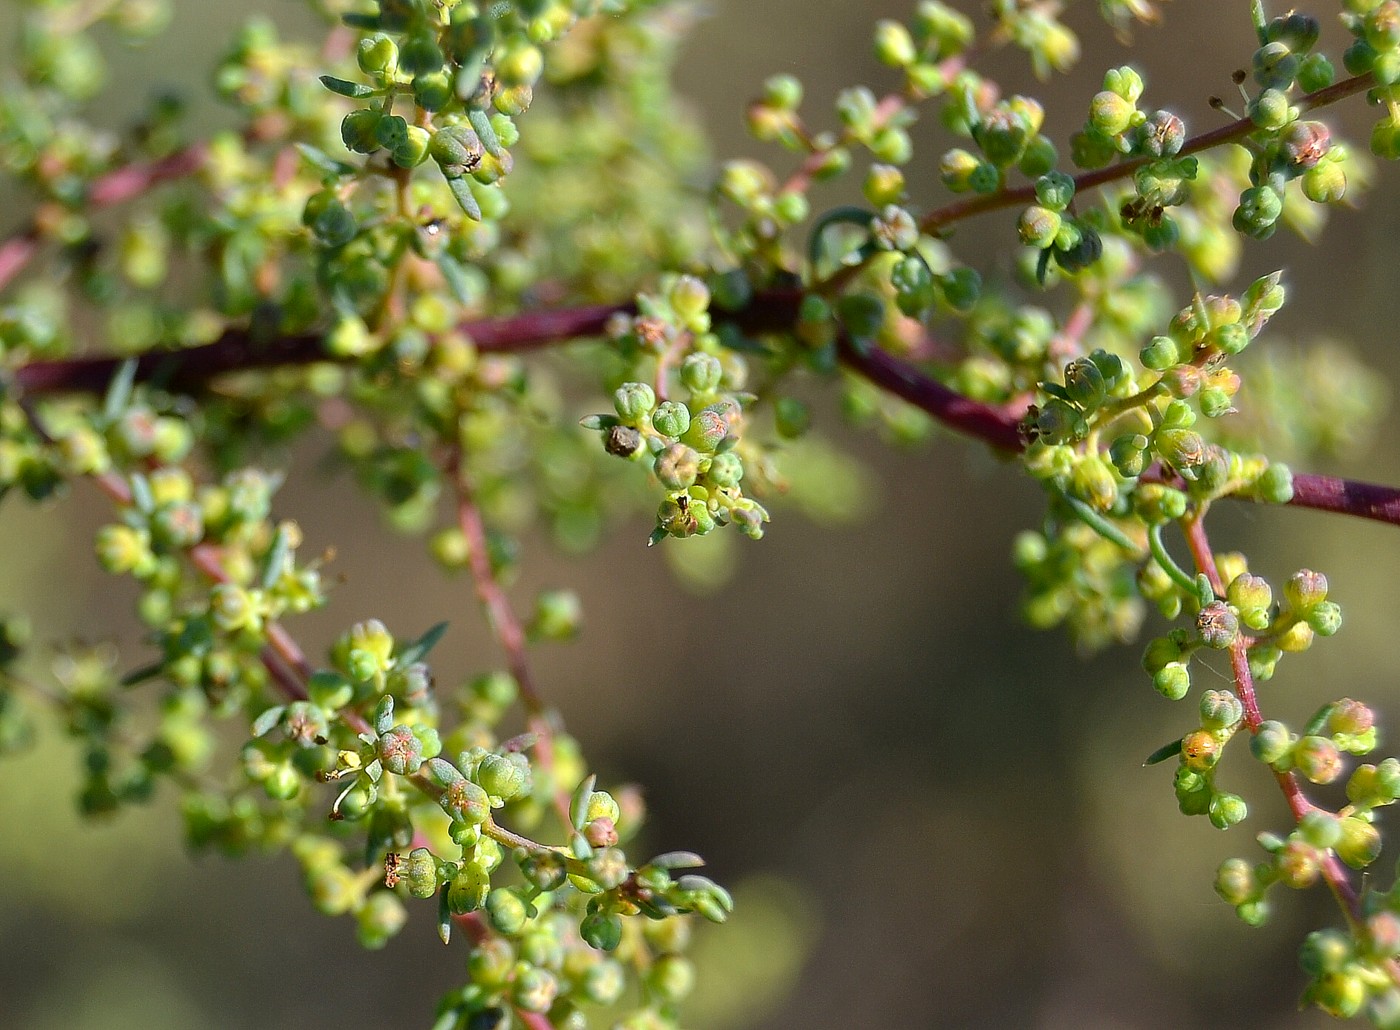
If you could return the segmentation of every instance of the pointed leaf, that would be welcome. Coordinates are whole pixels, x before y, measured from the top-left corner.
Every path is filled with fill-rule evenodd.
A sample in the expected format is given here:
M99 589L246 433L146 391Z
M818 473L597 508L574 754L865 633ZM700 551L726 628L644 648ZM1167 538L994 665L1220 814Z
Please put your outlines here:
M318 78L324 86L332 92L348 98L357 99L375 95L377 91L366 84L354 82L329 75L322 75Z
M274 728L280 721L285 710L285 706L278 705L270 708L261 713L253 722L250 733L255 738L264 736Z
M480 207L470 188L467 177L462 176L447 179L448 184L454 197L466 215L474 221L482 221L482 215Z
M587 812L596 783L597 775L589 775L578 786L572 796L569 810L571 822L575 830L582 831L587 819Z
M481 141L482 145L491 156L499 158L503 156L505 152L487 114L484 110L474 108L468 111L468 118L469 122Z
M1143 763L1144 767L1157 764L1179 755L1182 748L1182 740L1178 738L1164 745L1153 752Z
M120 363L108 387L103 406L103 419L108 424L114 423L129 404L133 390L137 368L137 361L132 357Z
M419 662L433 649L442 638L449 626L449 622L443 621L434 625L416 640L406 645L396 658L395 663L397 667L402 668Z

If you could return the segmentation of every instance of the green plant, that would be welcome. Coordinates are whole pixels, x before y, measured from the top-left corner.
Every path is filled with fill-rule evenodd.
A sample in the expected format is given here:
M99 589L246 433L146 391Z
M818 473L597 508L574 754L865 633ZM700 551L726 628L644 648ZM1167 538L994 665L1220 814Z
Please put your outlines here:
M117 135L83 120L103 67L89 29L141 37L160 31L164 7L149 0L31 4L0 110L0 161L34 213L0 248L0 489L44 502L89 479L114 509L95 546L104 569L136 580L155 656L117 666L102 651L74 650L55 686L22 670L23 619L4 622L0 743L20 752L27 736L26 696L53 703L85 750L84 812L105 814L174 786L196 848L291 851L318 910L352 915L367 947L387 943L417 903L473 942L468 981L444 996L437 1027L584 1026L600 1010L627 1027L672 1026L695 978L683 952L693 915L723 923L732 902L688 851L645 858L625 849L643 814L634 796L602 790L531 675L529 644L572 636L580 616L573 594L547 591L523 619L506 596L522 524L536 519L570 547L591 544L614 512L648 511L651 543L673 548L710 533L762 537L791 441L812 418L793 388L805 375L839 383L848 411L909 438L941 422L1018 461L1047 495L1045 520L1015 544L1033 625L1064 625L1085 649L1135 638L1149 604L1175 625L1147 645L1142 664L1157 691L1199 712L1149 762L1173 762L1178 806L1224 829L1244 821L1248 806L1218 775L1224 754L1269 766L1297 824L1221 867L1215 888L1251 924L1268 917L1270 889L1325 884L1340 904L1342 928L1314 931L1303 944L1307 1000L1328 1012L1400 1027L1400 890L1355 878L1381 854L1376 812L1400 798L1400 760L1347 766L1378 746L1374 713L1355 699L1328 699L1301 728L1264 718L1254 685L1342 624L1324 575L1303 569L1276 587L1209 543L1204 520L1216 502L1288 504L1400 523L1400 490L1290 472L1262 428L1286 425L1295 453L1321 452L1372 415L1354 365L1335 357L1303 397L1291 369L1250 372L1250 417L1237 361L1285 301L1280 273L1217 296L1235 273L1242 240L1311 227L1366 174L1366 161L1311 113L1361 95L1381 106L1369 150L1400 157L1400 3L1346 0L1346 77L1319 50L1315 18L1251 8L1259 44L1238 82L1246 115L1194 136L1128 66L1108 70L1079 131L1057 147L1034 98L1003 95L972 63L988 47L1014 43L1043 77L1074 64L1079 45L1052 5L997 0L981 26L949 5L921 2L910 23L880 22L874 50L898 82L884 97L857 86L839 95L832 130L808 123L797 79L773 77L747 113L753 136L791 152L785 177L757 160L727 162L704 204L685 184L699 166L697 139L666 82L679 24L660 3L588 0L311 2L328 26L319 52L250 24L214 73L242 128L192 143L175 101L157 102L137 130ZM279 474L261 468L278 445L320 424L397 527L423 534L446 569L466 568L505 655L505 668L444 697L425 663L444 628L401 637L376 620L348 627L323 664L304 655L287 623L327 601L318 561L301 558L297 523L272 515ZM960 259L952 228L992 211L1016 211L1015 275L994 282ZM953 200L923 209L907 176L917 117L940 116L940 175ZM1233 684L1192 694L1192 660L1216 650L1228 658ZM1117 29L1158 14L1145 0L1100 0ZM814 183L859 181L842 206L813 210ZM572 341L567 368L543 370L527 353ZM1196 287L1180 297L1152 269L1175 262ZM1345 779L1346 795L1323 804L1304 789ZM613 408L576 420L582 390ZM224 754L218 721L239 726L239 748Z

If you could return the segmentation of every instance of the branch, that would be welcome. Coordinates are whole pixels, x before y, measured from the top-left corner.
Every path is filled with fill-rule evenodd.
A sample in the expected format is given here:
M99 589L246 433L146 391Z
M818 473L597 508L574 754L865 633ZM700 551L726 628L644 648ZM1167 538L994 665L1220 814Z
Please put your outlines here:
M978 402L957 393L913 365L876 348L861 349L845 336L837 340L840 359L848 368L933 416L941 423L1006 453L1018 453L1025 448L1017 429L1019 410ZM255 342L246 330L235 329L209 344L175 351L145 353L137 359L136 380L178 391L199 392L218 376L232 372L298 366L329 360L320 335L306 334ZM601 336L611 318L637 310L630 303L535 311L463 322L458 328L484 353L525 353L572 339ZM1301 472L1295 475L1290 506L1346 514L1400 526L1400 488ZM13 372L13 384L27 397L56 393L102 393L127 357L99 356L28 363ZM796 322L803 292L796 287L760 291L744 308L732 313L717 313L717 321L730 321L745 332L757 334L787 330ZM1232 500L1252 500L1231 494Z
M208 158L208 146L196 144L160 159L128 165L102 175L92 181L85 196L85 207L94 210L116 205L139 195L161 183L185 177L202 169ZM37 252L43 236L42 219L37 214L27 226L0 245L0 290L4 289L24 268Z
M944 206L928 213L919 221L922 232L934 235L953 223L982 213L1036 202L1035 185L1031 185L974 196ZM1228 143L1240 141L1259 129L1254 122L1247 117L1190 138L1183 145L1178 156L1191 155ZM1304 111L1320 108L1369 89L1375 85L1374 75L1370 72L1343 80L1299 98L1297 106ZM1148 157L1138 157L1115 165L1086 172L1074 177L1076 194L1131 176L1136 170L1156 159Z

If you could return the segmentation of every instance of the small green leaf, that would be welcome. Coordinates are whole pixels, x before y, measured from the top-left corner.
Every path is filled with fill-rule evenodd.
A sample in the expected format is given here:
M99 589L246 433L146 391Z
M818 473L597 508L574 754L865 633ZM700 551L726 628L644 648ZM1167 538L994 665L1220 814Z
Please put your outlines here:
M381 736L388 732L394 724L394 701L392 695L386 693L378 703L373 724L375 732Z
M1179 755L1182 747L1182 740L1177 738L1154 751L1144 762L1143 766L1149 766L1157 764Z
M449 891L444 889L439 892L439 902L437 918L438 935L445 945L450 943L452 924L452 914L448 902ZM449 1028L456 1025L455 1021L448 1024ZM440 1018L439 1023L443 1022Z
M486 112L480 109L474 108L468 111L468 120L481 141L482 145L490 156L499 158L506 154L504 150Z
M396 657L395 664L400 668L419 662L437 645L447 631L449 622L443 621L434 625L417 639L406 645Z
M264 590L272 590L281 576L291 550L289 533L285 525L279 525L267 556L260 584Z
M466 215L474 221L482 221L482 215L480 207L471 190L468 178L464 176L446 179L454 197Z
M841 264L841 259L830 254L828 250L829 239L826 232L830 227L840 224L852 224L867 229L875 218L874 213L854 206L842 206L830 210L822 214L815 222L808 240L808 260L813 269L817 268L825 258L837 264Z
M250 732L254 738L265 736L280 722L286 707L278 705L270 708L261 713L253 723Z
M307 163L325 176L338 178L347 176L355 173L356 169L353 165L334 159L319 148L299 141L295 146Z
M570 819L574 829L581 832L587 820L588 809L596 784L597 775L589 775L578 786L572 796L569 809Z
M133 358L129 358L120 364L108 387L103 406L103 419L108 424L114 423L129 405L134 385L138 362Z
M472 304L476 298L476 292L465 267L458 260L445 250L436 256L436 262L454 298L463 305Z
M121 678L120 685L124 687L130 687L155 678L162 674L165 668L165 662L155 662L131 671Z
M1322 735L1328 721L1336 706L1336 702L1329 702L1320 708L1307 723L1302 732L1301 736L1318 736Z
M332 92L348 98L357 99L375 95L377 91L368 85L347 80L328 75L322 75L318 78L324 86Z
M653 857L646 865L665 869L692 868L704 867L706 861L700 856L692 852L684 851L672 851Z
M579 425L583 428L591 430L605 430L621 424L619 419L615 416L607 414L592 414L579 419Z

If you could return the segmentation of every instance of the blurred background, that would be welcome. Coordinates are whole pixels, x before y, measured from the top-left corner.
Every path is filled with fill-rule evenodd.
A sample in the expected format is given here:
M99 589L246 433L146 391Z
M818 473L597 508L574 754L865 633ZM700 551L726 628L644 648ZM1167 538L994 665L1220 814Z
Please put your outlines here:
M1264 771L1236 756L1221 775L1245 797L1271 799L1228 835L1177 814L1169 766L1142 769L1142 757L1195 723L1192 709L1162 701L1139 670L1135 645L1081 660L1062 634L1029 632L1015 618L1020 585L1007 557L1014 533L1041 520L1038 489L982 452L947 437L899 451L842 427L830 402L818 408L820 429L863 460L868 506L858 521L813 520L784 505L762 545L743 544L736 574L721 593L700 597L679 585L640 519L587 558L566 557L530 540L518 598L543 585L578 588L588 617L580 643L539 654L539 680L607 781L642 783L650 805L649 849L697 849L739 900L733 924L698 941L702 983L686 1024L697 1028L1316 1027L1326 1020L1297 1010L1296 946L1305 930L1339 921L1324 891L1278 895L1274 922L1258 931L1241 924L1210 888L1221 858L1256 854L1253 833L1287 826ZM350 924L313 914L290 858L236 862L186 856L172 797L94 828L72 814L76 755L54 738L33 758L0 765L0 1027L29 1030L427 1026L438 994L463 976L464 948L439 944L425 909L384 952L361 952ZM1247 546L1254 569L1279 580L1301 566L1325 570L1348 619L1341 637L1287 663L1262 693L1267 715L1302 721L1323 701L1350 694L1377 705L1383 728L1400 725L1395 649L1400 537L1394 528L1303 512L1224 504L1212 518L1216 549ZM750 154L786 164L742 134L742 107L774 71L800 76L814 121L844 85L891 83L868 54L875 19L910 15L904 1L710 0L686 49L679 77L722 157ZM411 636L448 614L453 628L434 656L444 684L496 663L467 582L442 578L416 541L392 535L347 481L322 472L323 439L299 451L278 508L305 528L308 554L334 543L341 584L329 609L293 626L313 654L351 621L392 612L394 630ZM1376 190L1333 218L1317 247L1287 237L1249 247L1234 290L1273 268L1287 267L1290 303L1265 334L1269 348L1331 335L1352 344L1387 381L1400 372L1394 315L1400 178L1383 167ZM1184 114L1193 133L1222 122L1205 98L1234 95L1229 76L1253 51L1247 5L1181 0L1125 54L1084 2L1068 15L1086 49L1078 72L1042 87L1016 52L995 53L984 68L1006 88L1045 98L1052 139L1067 139L1109 64L1130 61L1146 71L1150 102ZM76 491L74 502L40 512L13 501L0 507L0 609L30 611L38 640L135 641L131 590L98 571L88 542L107 509L95 491ZM195 99L194 123L222 124L202 75L242 19L257 10L291 31L317 31L294 0L178 4L173 29L145 52L115 56L112 119L158 87L181 83ZM967 224L959 246L986 274L1013 233L1014 212ZM946 142L932 121L915 126L914 194L928 205L945 195L933 168ZM1385 442L1327 471L1400 482L1400 456ZM1327 117L1364 141L1369 116L1357 100ZM1346 40L1325 2L1323 47L1336 58ZM0 53L14 31L14 3L0 7ZM1376 865L1383 886L1395 857ZM1392 416L1378 439L1396 439Z

